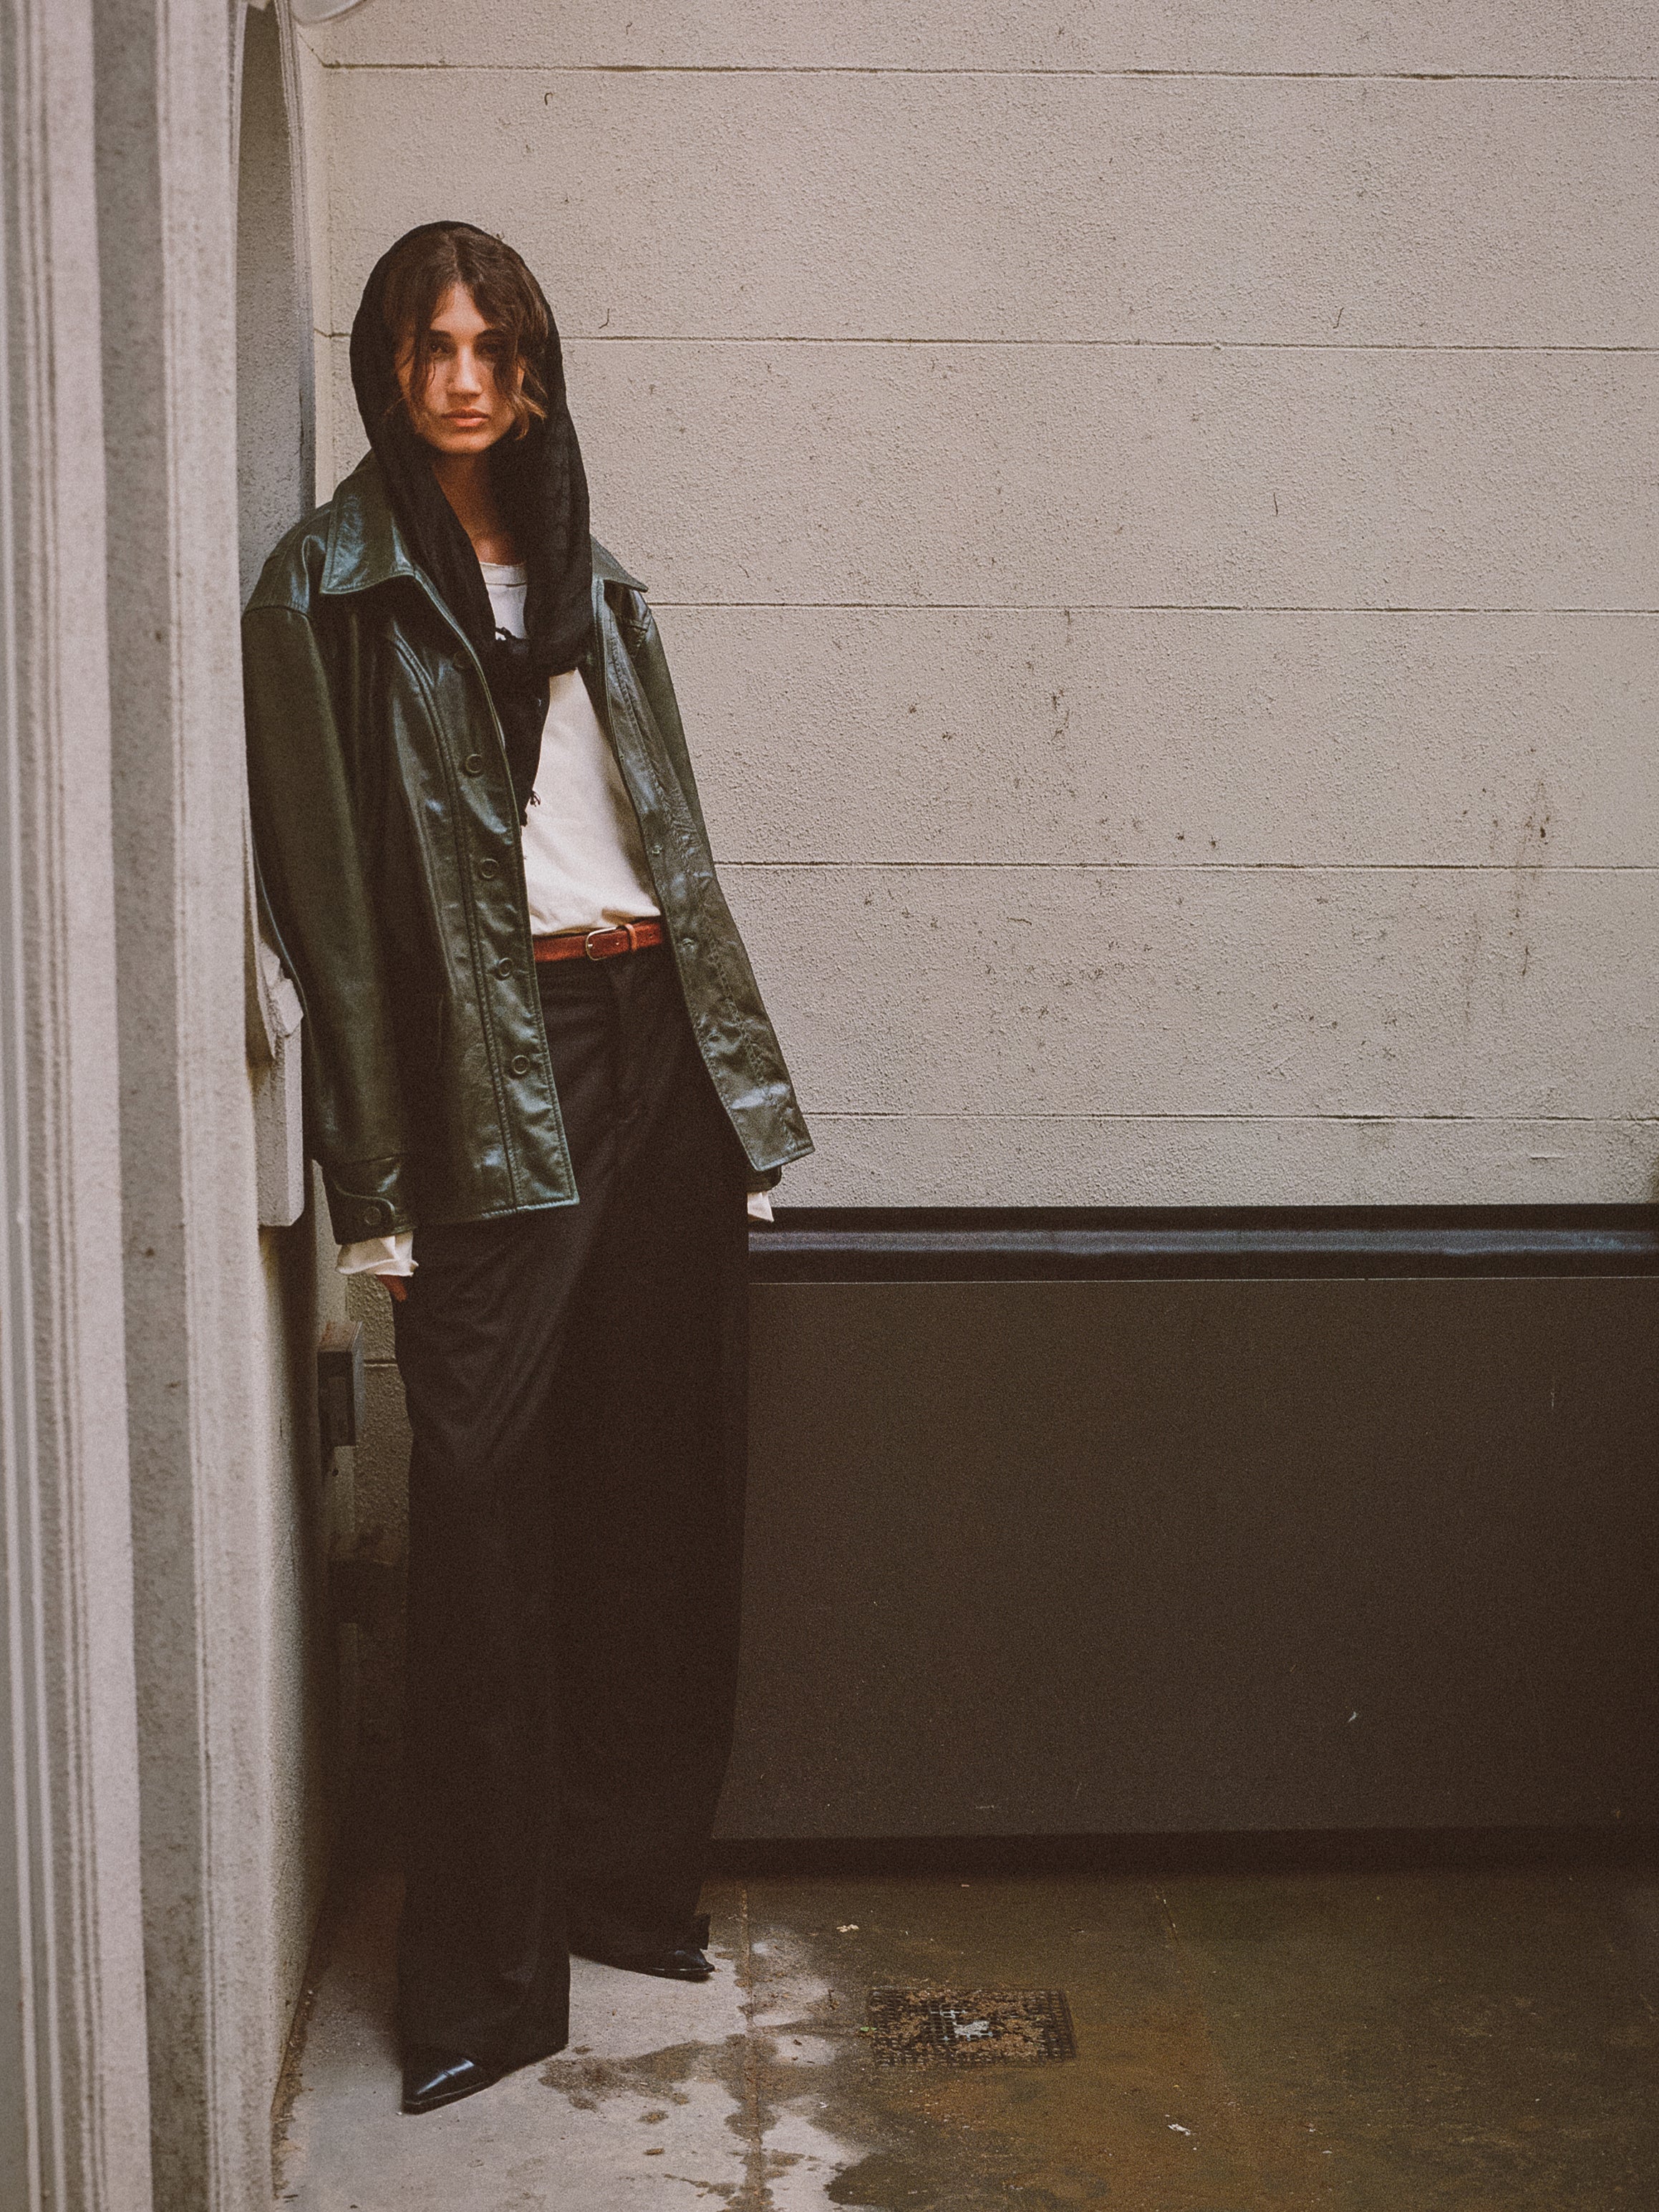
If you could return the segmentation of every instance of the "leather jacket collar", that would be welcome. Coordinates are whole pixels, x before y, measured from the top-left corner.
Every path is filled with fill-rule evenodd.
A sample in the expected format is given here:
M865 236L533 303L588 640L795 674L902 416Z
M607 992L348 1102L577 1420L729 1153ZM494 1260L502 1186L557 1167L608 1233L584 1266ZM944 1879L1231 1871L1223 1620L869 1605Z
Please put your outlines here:
M320 588L325 596L337 597L368 590L398 577L416 580L439 605L442 603L435 587L415 562L392 510L380 465L371 453L337 488L331 502ZM595 577L643 593L647 586L625 569L596 539L592 541Z

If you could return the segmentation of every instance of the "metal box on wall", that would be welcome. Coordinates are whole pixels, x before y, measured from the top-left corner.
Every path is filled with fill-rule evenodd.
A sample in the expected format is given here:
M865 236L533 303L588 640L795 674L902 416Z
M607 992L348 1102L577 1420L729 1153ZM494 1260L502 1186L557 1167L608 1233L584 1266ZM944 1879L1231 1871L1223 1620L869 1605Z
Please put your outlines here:
M1582 1270L1648 1265L1644 1227L1624 1259L1607 1246L1462 1250L1443 1221L1432 1253L1301 1249L1185 1256L1123 1279L836 1280L762 1255L754 1299L749 1551L742 1715L721 1825L728 1837L798 1838L1598 1826L1658 1818L1659 1493L1652 1472L1659 1401L1659 1281Z

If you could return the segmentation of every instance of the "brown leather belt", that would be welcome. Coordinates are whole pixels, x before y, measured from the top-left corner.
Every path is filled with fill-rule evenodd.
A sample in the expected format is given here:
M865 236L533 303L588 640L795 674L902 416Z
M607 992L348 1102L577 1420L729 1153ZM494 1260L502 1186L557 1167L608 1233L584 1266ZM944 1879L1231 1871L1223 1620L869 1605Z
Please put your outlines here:
M535 961L541 963L582 957L597 961L666 942L666 928L660 919L650 919L612 927L535 937L532 941Z

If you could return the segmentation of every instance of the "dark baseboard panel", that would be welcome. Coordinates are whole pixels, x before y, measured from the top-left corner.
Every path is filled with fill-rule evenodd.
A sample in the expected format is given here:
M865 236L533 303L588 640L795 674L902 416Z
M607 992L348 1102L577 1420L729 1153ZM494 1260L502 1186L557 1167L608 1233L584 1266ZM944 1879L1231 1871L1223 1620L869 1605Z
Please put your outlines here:
M1618 1826L1264 1832L1124 1835L950 1836L863 1838L715 1838L708 1870L714 1878L842 1879L947 1875L1140 1877L1453 1868L1659 1866L1659 1827Z
M1659 1205L1578 1206L1165 1209L779 1207L775 1225L753 1229L750 1240L751 1280L763 1283L1280 1278L1649 1276L1659 1273Z

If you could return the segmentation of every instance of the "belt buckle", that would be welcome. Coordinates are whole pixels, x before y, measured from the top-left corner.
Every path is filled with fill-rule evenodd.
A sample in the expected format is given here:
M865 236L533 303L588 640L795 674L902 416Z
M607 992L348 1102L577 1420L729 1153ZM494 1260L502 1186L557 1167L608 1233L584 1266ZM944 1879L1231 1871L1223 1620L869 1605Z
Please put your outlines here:
M586 933L583 940L584 953L588 959L595 961L617 956L624 948L617 947L607 952L595 952L592 942L595 938L627 936L626 950L631 952L638 949L635 924L630 921L620 925L597 927Z

